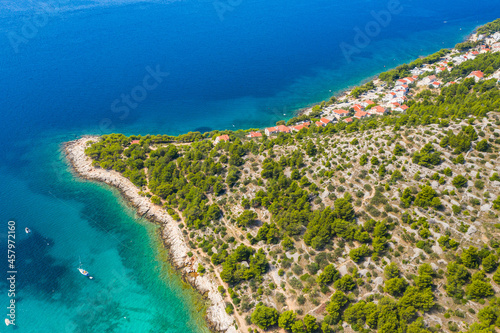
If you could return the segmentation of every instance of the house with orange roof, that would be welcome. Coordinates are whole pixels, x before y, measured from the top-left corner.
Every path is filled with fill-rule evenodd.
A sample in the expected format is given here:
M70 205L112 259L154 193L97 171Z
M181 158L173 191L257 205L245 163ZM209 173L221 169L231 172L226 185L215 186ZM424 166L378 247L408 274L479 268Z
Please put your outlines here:
M333 116L336 116L334 117L339 118L345 116L350 112L342 109L337 109L333 111Z
M320 121L317 121L315 122L316 126L321 127L327 126L326 125L326 124Z
M390 92L383 97L383 101L390 101L395 98L397 97L396 94L396 92Z
M437 80L437 77L435 75L431 75L424 78L420 81L418 85L423 85L427 86L431 84L432 83Z
M347 123L353 122L353 119L350 117L343 120Z
M310 122L306 122L292 127L290 128L294 131L299 131L303 129L304 128L308 128L308 127L310 124Z
M269 136L273 134L278 133L278 128L276 127L269 127L271 128L267 128L265 129L265 133L268 137Z
M443 82L437 81L433 82L430 85L431 88L437 88L441 87L442 83Z
M139 144L140 140L133 140L132 139L131 144Z
M440 73L446 71L447 69L447 67L442 66L444 67L437 67L435 71L436 73Z
M323 117L319 120L326 125L332 121L326 118Z
M362 105L358 104L355 104L351 107L353 108L355 112L362 111L364 111L364 107Z
M246 136L249 138L251 138L262 137L262 133L260 132L251 132Z
M394 107L394 111L402 112L406 111L409 107L406 105L401 105L399 106L395 108Z
M371 100L366 100L362 102L361 101L360 105L366 108L369 105L375 104L376 103Z
M388 113L388 110L385 108L381 106L375 106L369 110L371 114L383 115L384 114Z
M484 73L481 71L474 71L470 73L466 78L474 78L476 82L483 78L484 78Z
M368 112L363 111L359 111L354 114L354 117L358 119L362 119L370 116Z
M214 140L215 144L219 144L218 143L223 141L226 142L230 140L229 135L225 134L220 136L219 136Z
M290 133L291 131L292 130L288 127L284 125L278 125L277 128L279 132L284 133Z

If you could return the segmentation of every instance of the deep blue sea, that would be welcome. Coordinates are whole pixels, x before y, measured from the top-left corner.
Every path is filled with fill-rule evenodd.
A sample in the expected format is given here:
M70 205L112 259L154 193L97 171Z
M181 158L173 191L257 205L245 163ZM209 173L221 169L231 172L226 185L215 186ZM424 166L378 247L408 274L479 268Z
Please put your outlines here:
M82 0L3 0L0 7L0 272L0 318L6 317L8 302L7 221L16 220L16 326L0 327L1 332L207 332L201 315L199 298L170 268L155 225L135 217L116 192L105 186L76 179L71 173L61 151L61 143L85 134L120 132L128 134L178 134L193 130L230 129L267 126L292 115L298 109L328 98L334 93L363 81L379 72L462 41L476 26L500 17L499 1L361 0L342 1L328 0L188 0L184 1ZM96 280L88 280L76 271L80 261ZM27 226L34 231L27 236L22 229Z

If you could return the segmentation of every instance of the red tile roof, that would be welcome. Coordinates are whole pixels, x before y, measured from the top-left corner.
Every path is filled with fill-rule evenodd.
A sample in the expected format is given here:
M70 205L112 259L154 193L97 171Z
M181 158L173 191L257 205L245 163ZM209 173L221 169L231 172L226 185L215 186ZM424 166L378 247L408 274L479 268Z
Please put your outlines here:
M132 139L131 144L139 144L140 140L133 140Z
M484 73L481 71L474 71L468 76L475 76L479 78L483 78L484 77Z
M315 123L318 127L322 127L326 125L326 124L320 121L316 121Z
M386 109L381 106L376 106L371 109L374 110L376 112L381 113L385 113L386 111Z
M365 117L369 114L367 112L363 111L359 111L355 113L354 117L360 119L363 117Z
M376 104L371 100L365 100L364 103L369 104L367 105Z
M292 130L288 127L284 125L279 125L276 127L279 132L282 132L287 133L291 131Z
M352 122L353 122L353 119L350 117L343 120L347 123Z
M341 115L344 114L348 114L349 112L345 110L341 109L336 109L338 110L334 110L333 112Z
M320 119L321 122L325 124L327 124L331 122L332 121L328 119L323 117L323 118Z
M250 132L248 136L248 137L253 138L258 137L262 137L262 133L260 132Z
M353 108L357 113L357 111L361 111L364 110L364 107L360 106L362 105L356 104L352 106L354 107Z
M307 128L310 124L310 122L304 122L304 123L297 125L291 128L297 131L299 131L304 128Z
M218 137L219 141L229 141L229 135L225 134L223 135L222 135Z
M401 109L406 110L409 108L407 105L404 105L400 106Z

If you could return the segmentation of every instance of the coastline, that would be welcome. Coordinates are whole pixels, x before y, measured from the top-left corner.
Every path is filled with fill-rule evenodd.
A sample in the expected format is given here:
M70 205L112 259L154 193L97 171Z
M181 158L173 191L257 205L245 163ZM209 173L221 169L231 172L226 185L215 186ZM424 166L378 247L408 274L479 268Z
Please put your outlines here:
M197 273L197 269L200 262L198 258L187 256L190 250L176 221L165 211L161 207L154 204L147 198L139 195L139 189L129 180L114 170L109 171L93 167L91 159L84 153L88 142L97 140L99 136L85 136L74 141L66 142L63 148L67 159L73 169L80 178L105 183L118 189L130 205L134 207L138 215L163 226L162 235L162 240L170 255L170 261L177 271L181 273L182 278L206 298L209 302L205 318L209 328L214 331L232 333L241 332L236 328L234 318L226 313L224 300L217 288L218 286L213 280L208 273L202 276Z

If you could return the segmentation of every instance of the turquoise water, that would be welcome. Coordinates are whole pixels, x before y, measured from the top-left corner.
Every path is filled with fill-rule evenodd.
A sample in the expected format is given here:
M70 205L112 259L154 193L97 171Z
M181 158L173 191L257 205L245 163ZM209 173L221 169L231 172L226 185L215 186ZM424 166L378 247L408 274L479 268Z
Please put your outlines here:
M137 220L115 192L104 186L76 179L70 172L61 152L61 143L85 134L120 132L128 134L178 134L193 130L228 129L266 126L292 115L295 110L330 97L332 93L359 83L376 73L459 42L475 27L500 16L500 7L492 1L401 1L402 8L363 45L356 44L356 28L364 29L375 21L370 12L387 10L389 1L354 0L349 2L279 0L272 2L257 0L140 1L66 0L52 1L4 0L0 6L0 178L0 245L6 254L7 220L17 220L17 332L206 332L197 296L171 271L159 242L157 226L146 221ZM79 258L96 279L91 282L78 273ZM6 279L0 282L0 305L8 304ZM357 52L350 57L343 56L341 46L346 44L357 46ZM168 74L153 81L146 76L157 69ZM138 99L127 104L121 97L134 94ZM0 258L0 270L7 272L7 258ZM27 225L35 232L28 236L21 230Z
M90 182L76 180L69 171L57 142L65 140L65 137L59 137L52 143L41 143L25 157L23 170L14 175L5 170L1 170L2 196L2 215L16 221L18 230L17 249L17 296L18 304L17 319L18 331L28 332L205 332L203 319L197 311L201 310L199 297L187 286L183 284L166 262L168 256L161 248L158 228L152 223L135 217L116 191ZM77 272L80 257L84 267L94 276L94 280L88 280ZM27 236L23 230L26 225L34 231ZM2 260L2 271L7 270Z

